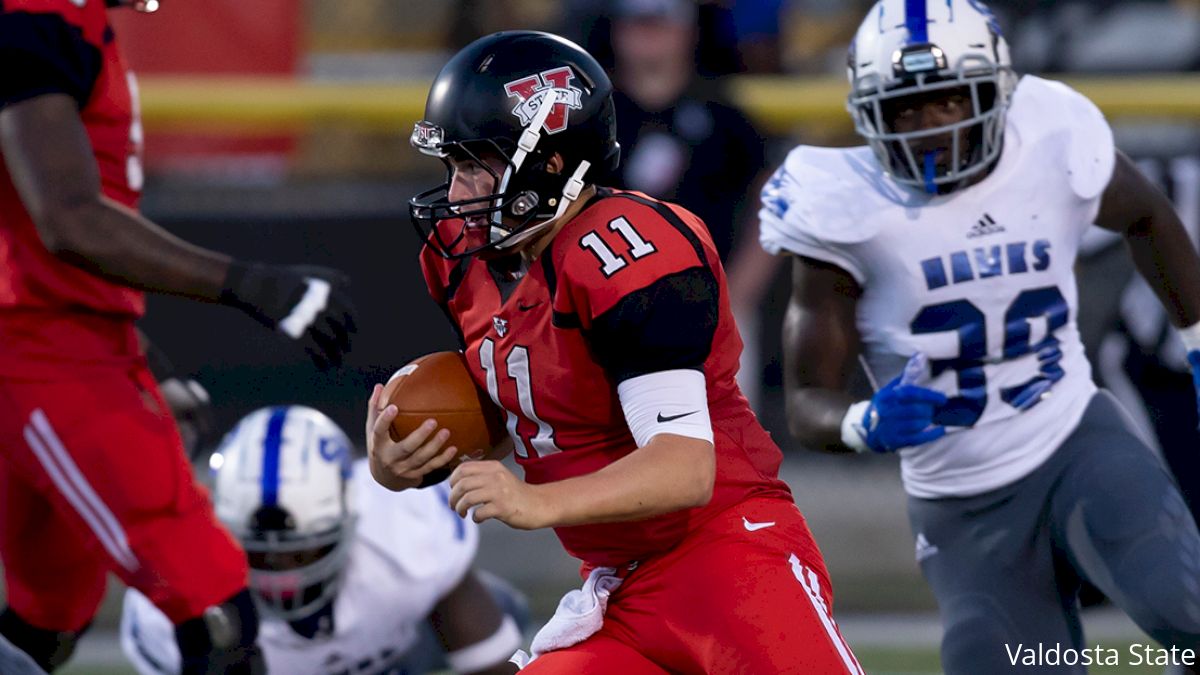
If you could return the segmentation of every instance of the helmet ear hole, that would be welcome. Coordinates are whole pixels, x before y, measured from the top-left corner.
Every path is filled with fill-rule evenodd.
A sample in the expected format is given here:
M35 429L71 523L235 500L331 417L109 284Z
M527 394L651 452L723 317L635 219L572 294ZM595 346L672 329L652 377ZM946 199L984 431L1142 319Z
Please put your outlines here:
M512 216L517 217L521 217L527 215L537 207L539 202L538 196L535 192L527 190L520 193L513 201L509 210Z
M546 173L558 174L562 173L565 165L565 161L561 153L553 152L546 159L542 168Z

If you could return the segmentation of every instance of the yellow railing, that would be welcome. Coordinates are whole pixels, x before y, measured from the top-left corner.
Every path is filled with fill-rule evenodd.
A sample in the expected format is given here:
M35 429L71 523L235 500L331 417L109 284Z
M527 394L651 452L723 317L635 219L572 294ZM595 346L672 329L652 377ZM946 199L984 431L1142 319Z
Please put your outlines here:
M141 89L145 122L150 130L216 128L231 130L295 129L325 123L355 126L378 130L407 130L421 115L428 82L400 81L393 83L322 83L276 78L142 77ZM843 106L847 86L843 79L834 77L815 78L746 76L730 81L732 96L766 129L778 133L802 127L846 128L849 121ZM1067 77L1063 79L1096 102L1111 117L1142 116L1200 121L1200 75L1155 76Z

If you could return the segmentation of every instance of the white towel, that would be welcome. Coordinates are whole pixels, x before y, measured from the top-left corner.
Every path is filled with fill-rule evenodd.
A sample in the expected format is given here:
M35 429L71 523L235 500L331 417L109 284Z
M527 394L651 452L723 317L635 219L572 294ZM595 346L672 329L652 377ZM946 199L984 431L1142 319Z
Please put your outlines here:
M610 594L620 586L623 579L616 574L617 570L610 567L597 567L591 571L581 588L568 592L561 600L553 616L535 635L531 644L532 656L519 649L510 660L521 669L544 653L569 647L583 641L601 629Z

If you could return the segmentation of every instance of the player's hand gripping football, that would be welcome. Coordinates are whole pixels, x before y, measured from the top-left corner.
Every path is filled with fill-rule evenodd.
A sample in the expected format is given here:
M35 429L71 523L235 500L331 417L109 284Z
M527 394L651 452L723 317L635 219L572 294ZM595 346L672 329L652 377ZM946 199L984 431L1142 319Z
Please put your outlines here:
M466 517L471 507L477 507L471 516L476 523L491 519L496 519L516 529L532 530L552 525L552 505L546 501L539 486L528 484L516 476L501 462L493 460L474 460L464 462L455 469L449 478L451 488L449 499L450 506L462 517Z
M220 298L221 303L239 308L264 325L300 342L317 367L323 370L342 363L343 356L351 347L351 334L356 332L353 308L346 293L350 280L340 271L324 267L273 265L235 261L230 266Z
M923 353L916 353L906 364L903 372L875 393L864 415L859 432L872 451L879 453L893 452L902 448L924 444L940 438L945 432L945 427L933 424L933 417L938 408L946 403L947 397L940 392L914 384L926 369L927 359Z
M457 451L454 445L444 446L450 434L447 429L438 429L434 419L428 420L400 441L392 441L389 428L398 412L397 406L389 404L382 408L383 398L383 385L376 384L369 399L365 429L370 470L375 480L388 489L398 491L419 486L426 475L444 467L455 458Z

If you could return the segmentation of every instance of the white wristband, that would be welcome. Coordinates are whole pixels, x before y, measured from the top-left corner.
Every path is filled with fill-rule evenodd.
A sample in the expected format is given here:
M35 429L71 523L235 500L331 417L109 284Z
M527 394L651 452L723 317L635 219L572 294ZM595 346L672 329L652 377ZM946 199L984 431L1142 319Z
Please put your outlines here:
M505 662L519 645L521 638L520 631L512 617L506 614L497 630L490 636L472 645L445 654L447 663L453 670L460 673L482 670Z
M866 433L862 426L862 421L865 414L870 405L870 401L859 401L850 406L841 423L841 441L847 446L860 453L868 452L871 450L865 439Z
M1188 352L1200 349L1200 322L1178 330L1179 335Z
M305 292L298 303L291 310L288 315L279 321L278 328L281 332L294 339L299 339L315 321L321 312L326 309L332 288L329 282L323 279L314 277L305 278L307 286Z

